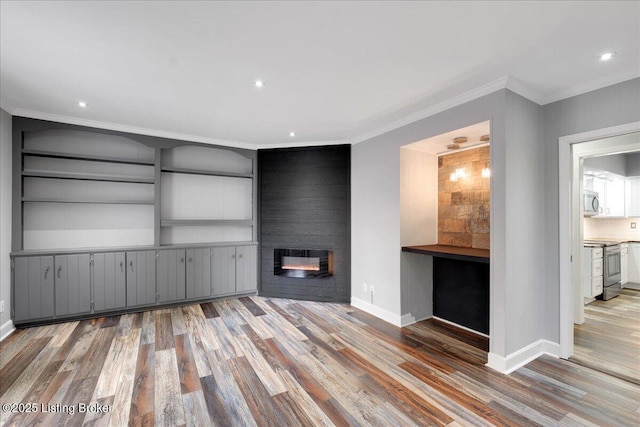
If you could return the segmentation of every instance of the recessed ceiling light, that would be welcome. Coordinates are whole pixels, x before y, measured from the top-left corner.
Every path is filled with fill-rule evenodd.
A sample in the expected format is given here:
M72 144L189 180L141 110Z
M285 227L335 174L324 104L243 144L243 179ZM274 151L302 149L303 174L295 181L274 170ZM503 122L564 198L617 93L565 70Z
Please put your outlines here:
M256 87L260 87L259 88L264 86L264 82L261 80L256 80L254 83Z
M291 137L295 137L296 133L295 135L295 132L291 131L290 133L289 131L289 136Z
M602 62L603 61L607 61L611 59L615 54L615 52L607 52L603 54L602 54L600 58Z
M82 108L86 108L87 107L87 103L83 101L79 101L78 104L78 106Z

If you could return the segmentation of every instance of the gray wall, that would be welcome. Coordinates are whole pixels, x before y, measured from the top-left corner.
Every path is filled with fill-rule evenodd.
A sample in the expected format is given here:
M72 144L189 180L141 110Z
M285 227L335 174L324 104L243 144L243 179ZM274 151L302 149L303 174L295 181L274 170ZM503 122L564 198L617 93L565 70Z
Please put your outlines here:
M505 105L507 91L501 90L363 142L353 146L351 175L352 189L352 285L351 290L352 300L357 299L374 305L378 309L399 322L402 317L416 314L401 311L419 303L412 300L412 304L402 303L402 299L421 294L420 289L402 289L401 276L411 274L407 271L401 272L400 151L402 146L427 138L491 119L491 162L492 166L491 205L492 255L491 259L492 291L491 314L495 325L506 325L506 253L521 249L517 242L505 236L506 190L506 177ZM491 347L503 355L506 348L506 326L492 334ZM363 282L375 285L375 292L373 296L364 293L362 287ZM517 335L517 325L511 325L515 330L508 335ZM507 242L511 242L512 248L504 247ZM409 279L405 284L415 282Z
M632 154L628 154L625 156L626 160L626 176L640 176L640 153L634 153Z
M544 229L545 245L538 249L546 254L544 267L545 275L541 288L544 295L544 338L553 342L559 342L559 296L560 286L566 286L570 284L561 284L559 277L559 213L558 194L559 176L558 141L560 137L629 123L640 121L640 78L631 80L543 106L544 136L544 186L546 194L544 208L545 225Z
M505 221L506 251L504 255L505 273L505 322L501 324L494 324L494 329L505 328L506 346L504 355L508 355L542 338L543 310L544 295L540 292L540 285L544 280L544 254L545 243L541 230L545 230L545 219L539 208L545 204L544 167L542 136L542 110L540 106L508 90L506 96L506 140ZM492 205L492 217L496 211ZM496 233L492 227L492 236ZM498 189L491 188L492 193Z
M12 116L4 110L0 110L0 300L4 300L4 312L0 314L0 337L6 334L11 328L10 318L10 281L11 279L9 254L11 249L11 208L12 204L11 200L12 164Z
M584 166L617 174L623 176L627 176L627 155L623 154L617 154L615 155L610 155L597 157L587 158L584 159Z

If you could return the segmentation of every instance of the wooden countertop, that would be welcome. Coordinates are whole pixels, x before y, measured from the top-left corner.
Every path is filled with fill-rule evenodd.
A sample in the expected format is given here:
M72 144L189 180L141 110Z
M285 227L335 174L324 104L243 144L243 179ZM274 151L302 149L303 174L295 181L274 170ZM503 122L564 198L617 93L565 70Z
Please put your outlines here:
M461 247L442 245L421 245L419 246L408 246L402 247L402 251L434 256L434 257L438 257L483 263L489 263L490 257L490 251L486 249L467 248Z

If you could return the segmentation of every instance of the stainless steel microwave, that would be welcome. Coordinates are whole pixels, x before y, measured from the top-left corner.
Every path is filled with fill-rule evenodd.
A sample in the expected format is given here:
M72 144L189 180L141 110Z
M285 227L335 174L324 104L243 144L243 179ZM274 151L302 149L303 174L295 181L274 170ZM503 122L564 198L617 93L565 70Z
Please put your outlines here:
M592 216L597 215L600 211L599 196L597 192L589 191L585 190L583 198L584 200L583 204L584 210L584 216Z

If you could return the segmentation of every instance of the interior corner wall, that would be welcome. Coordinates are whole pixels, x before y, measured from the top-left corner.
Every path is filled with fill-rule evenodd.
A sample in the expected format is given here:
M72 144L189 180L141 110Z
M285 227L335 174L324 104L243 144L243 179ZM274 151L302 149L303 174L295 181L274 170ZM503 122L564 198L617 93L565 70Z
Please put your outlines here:
M11 303L10 287L11 279L10 259L11 243L12 190L12 116L4 110L0 110L0 300L4 301L4 311L0 315L0 338L10 331L13 327L10 321Z
M545 219L540 207L545 205L544 170L544 151L542 141L542 107L510 91L506 93L506 177L505 195L506 199L505 233L507 237L505 259L506 270L505 279L507 283L505 307L506 311L506 356L542 339L542 326L544 311L544 291L540 285L544 279L544 263L545 243L542 232L545 228Z
M352 185L351 201L352 247L352 298L371 304L372 311L387 314L386 318L399 325L403 316L413 315L402 311L401 260L400 155L402 146L427 138L491 119L492 151L492 209L491 228L497 236L503 235L504 227L498 223L494 224L494 217L499 218L504 216L499 207L497 217L493 206L504 206L504 202L494 202L495 181L504 180L504 160L500 163L494 159L494 151L504 150L504 111L505 89L490 94L354 145L352 149L351 181ZM494 285L501 291L506 286L504 278L499 275L504 271L503 258L493 256L493 251L504 254L504 238L491 242L492 251L491 266ZM492 337L491 343L504 347L504 335ZM376 293L364 292L363 283L374 285ZM499 308L494 311L500 319L504 317L504 309ZM497 153L498 158L504 158L503 154ZM504 188L504 182L496 187Z
M544 213L545 221L544 236L545 246L540 248L545 254L543 289L544 293L543 338L556 343L560 341L560 310L559 303L561 287L572 285L567 283L560 283L559 260L559 202L558 198L559 186L559 138L565 136L636 122L640 121L640 77L543 106L544 141L544 168L543 172L545 196Z

